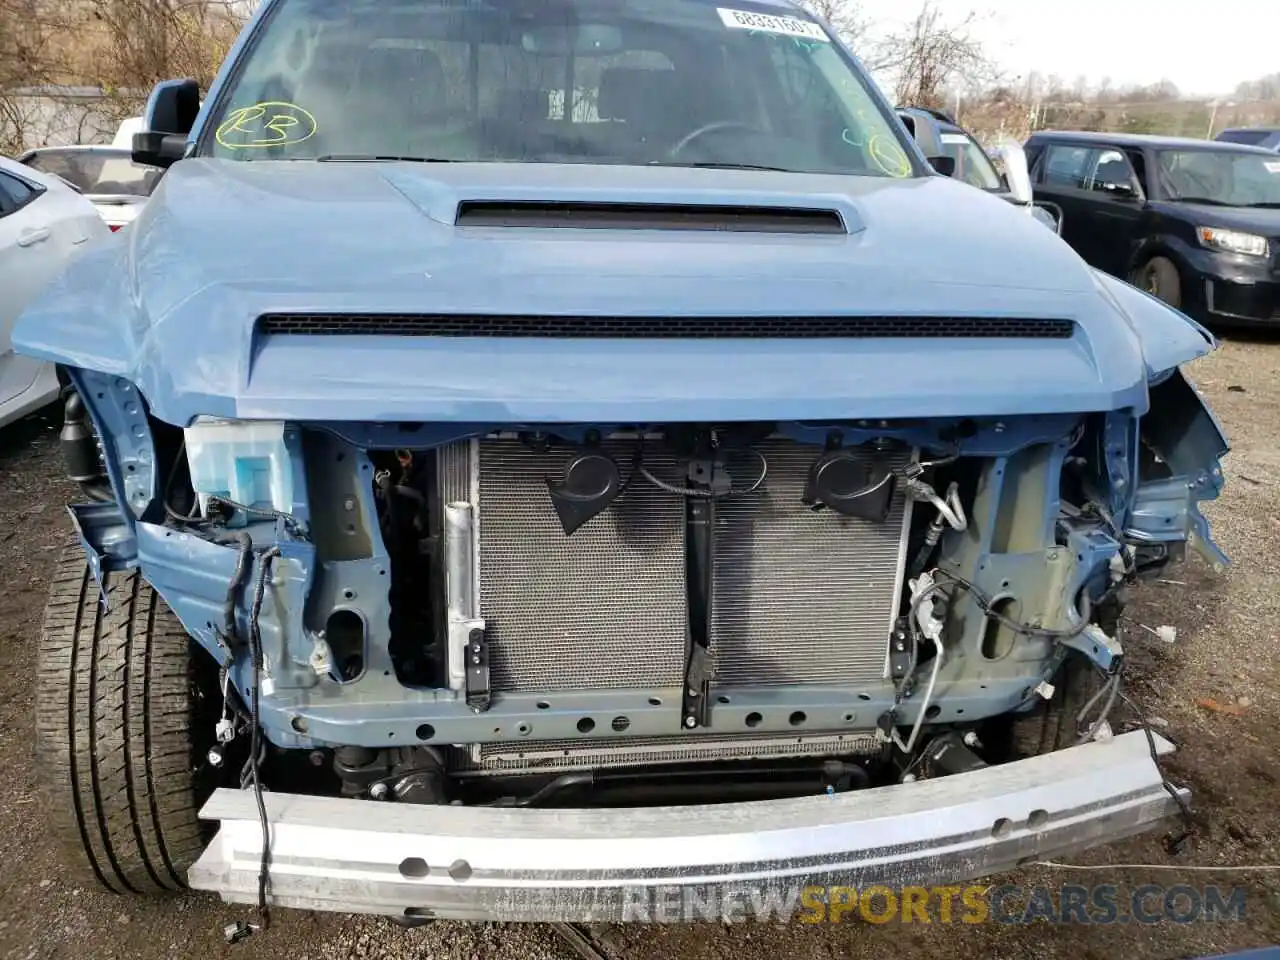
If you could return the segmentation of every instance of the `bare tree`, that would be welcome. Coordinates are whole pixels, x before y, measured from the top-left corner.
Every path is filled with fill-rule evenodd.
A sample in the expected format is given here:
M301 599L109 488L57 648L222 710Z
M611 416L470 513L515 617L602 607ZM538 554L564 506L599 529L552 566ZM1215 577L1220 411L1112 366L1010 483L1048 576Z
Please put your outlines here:
M49 11L34 0L0 0L0 153L15 153L23 144L27 128L33 122L31 98L22 94L24 89L51 82L55 70L49 44L54 30L48 20Z
M851 49L868 70L874 72L892 68L897 65L898 58L892 48L881 38L876 37L873 23L865 16L856 0L803 0L804 6L811 12L829 23L839 36Z
M0 0L0 151L13 153L31 141L41 142L46 136L77 138L102 136L102 128L112 129L118 121L140 109L151 86L160 79L194 76L206 88L252 8L252 0ZM86 97L83 90L67 92L66 85L89 89L94 95Z
M147 92L156 81L177 77L193 77L207 89L228 47L244 23L244 4L238 0L89 0L92 21L102 41L95 63L103 89Z
M976 86L994 80L994 70L981 42L971 34L978 17L972 12L957 21L948 22L932 1L928 0L914 19L905 29L889 38L888 46L896 52L898 79L896 88L897 102L922 106L941 107L948 87Z
M1243 83L1237 86L1235 94L1238 98L1250 100L1280 100L1280 73L1274 73L1251 82Z

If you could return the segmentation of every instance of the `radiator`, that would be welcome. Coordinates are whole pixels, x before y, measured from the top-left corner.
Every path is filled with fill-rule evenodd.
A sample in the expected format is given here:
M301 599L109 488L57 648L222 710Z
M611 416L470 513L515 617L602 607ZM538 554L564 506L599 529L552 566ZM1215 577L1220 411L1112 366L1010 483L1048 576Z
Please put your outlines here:
M549 500L545 480L560 476L568 453L562 449L539 452L512 437L453 443L439 452L441 498L475 504L479 601L490 649L492 689L497 692L677 687L683 678L687 613L685 587L685 505L683 499L637 476L610 507L567 538ZM881 680L887 668L887 638L898 607L910 505L898 491L888 521L882 524L806 508L801 498L809 467L821 449L778 437L756 445L768 462L768 476L757 492L718 501L711 651L718 685L820 684L849 686ZM655 475L680 483L678 458L659 442L645 444L645 465ZM630 473L635 440L610 438L602 446L618 460L624 477Z

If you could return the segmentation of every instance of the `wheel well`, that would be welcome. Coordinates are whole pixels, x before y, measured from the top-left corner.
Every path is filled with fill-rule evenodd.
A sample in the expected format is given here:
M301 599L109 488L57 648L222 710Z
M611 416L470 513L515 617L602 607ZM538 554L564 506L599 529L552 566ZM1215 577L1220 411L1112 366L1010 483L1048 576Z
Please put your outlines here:
M1127 279L1133 279L1137 273L1154 259L1161 258L1169 260L1177 269L1180 281L1185 285L1186 267L1181 258L1170 248L1163 246L1150 246L1142 249L1136 254L1130 264Z

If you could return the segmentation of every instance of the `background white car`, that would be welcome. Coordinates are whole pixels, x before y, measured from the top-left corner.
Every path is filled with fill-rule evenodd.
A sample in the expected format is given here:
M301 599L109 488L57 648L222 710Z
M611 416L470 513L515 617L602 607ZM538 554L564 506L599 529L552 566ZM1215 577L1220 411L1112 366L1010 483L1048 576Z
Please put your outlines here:
M0 156L0 427L51 402L58 395L59 383L52 365L13 353L10 336L16 318L37 293L59 273L67 263L94 239L107 234L110 230L90 200L56 177Z
M30 150L18 157L20 162L44 173L55 174L68 182L91 200L111 229L116 230L134 220L164 173L160 168L133 162L130 149L96 145L69 145L44 147Z
M131 150L134 134L145 130L143 116L127 118L121 122L113 138L112 146Z

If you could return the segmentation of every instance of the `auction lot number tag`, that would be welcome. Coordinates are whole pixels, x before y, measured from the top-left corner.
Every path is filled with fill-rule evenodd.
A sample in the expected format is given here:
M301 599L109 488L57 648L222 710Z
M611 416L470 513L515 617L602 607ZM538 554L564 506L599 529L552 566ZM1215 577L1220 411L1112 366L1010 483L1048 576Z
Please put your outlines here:
M765 14L725 8L716 8L722 21L727 27L767 32L819 41L830 42L830 38L819 24L798 18Z

